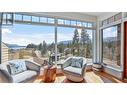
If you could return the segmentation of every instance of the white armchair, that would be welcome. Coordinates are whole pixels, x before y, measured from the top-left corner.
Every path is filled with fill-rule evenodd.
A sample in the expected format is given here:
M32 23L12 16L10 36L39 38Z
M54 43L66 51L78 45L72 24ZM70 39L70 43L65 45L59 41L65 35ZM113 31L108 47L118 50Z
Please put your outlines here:
M86 59L82 57L71 57L67 58L64 62L63 67L62 65L62 69L64 73L64 74L67 78L68 79L75 82L79 82L83 80L85 75L86 69L86 64L87 66L86 61Z
M0 71L3 76L4 76L7 81L5 82L17 83L26 82L26 81L31 79L37 76L40 72L41 65L35 62L34 62L27 60L22 60L18 59L20 60L13 60L0 64ZM19 73L12 75L11 73L11 69L9 65L11 61L11 63L12 63L17 61L17 62L21 61L19 62L25 62L26 66L26 70L23 71Z

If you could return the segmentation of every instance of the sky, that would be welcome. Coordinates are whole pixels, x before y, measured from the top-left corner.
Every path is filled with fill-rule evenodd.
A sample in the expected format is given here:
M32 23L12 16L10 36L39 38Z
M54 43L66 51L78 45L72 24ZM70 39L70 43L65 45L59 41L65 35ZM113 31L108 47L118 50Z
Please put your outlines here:
M103 36L104 38L111 37L117 37L117 31L116 33L117 29L117 26L112 26L114 27L110 27L103 30Z
M45 39L46 43L50 44L50 43L54 42L55 37L54 32L54 27L52 26L42 26L28 25L18 24L13 25L15 26L3 27L2 30L2 42L11 44L15 44L23 46L25 46L31 43L37 44L42 43ZM62 27L58 27L58 33L57 31L58 35L58 42L62 41L71 40L72 40L75 28L68 28ZM89 31L88 32L90 36L91 39L92 37L92 33L93 32Z

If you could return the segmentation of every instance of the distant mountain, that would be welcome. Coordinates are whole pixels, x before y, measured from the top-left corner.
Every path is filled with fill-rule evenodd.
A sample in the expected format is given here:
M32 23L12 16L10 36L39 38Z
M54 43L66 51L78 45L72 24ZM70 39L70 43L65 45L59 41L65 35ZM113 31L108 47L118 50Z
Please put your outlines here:
M117 37L106 37L108 38L104 38L103 41L106 42L117 41Z
M18 47L25 47L27 46L22 46L15 44L10 44L6 43L6 44L9 48Z
M61 41L57 43L60 44L65 44L65 45L69 43L72 43L72 40L68 40L66 41Z

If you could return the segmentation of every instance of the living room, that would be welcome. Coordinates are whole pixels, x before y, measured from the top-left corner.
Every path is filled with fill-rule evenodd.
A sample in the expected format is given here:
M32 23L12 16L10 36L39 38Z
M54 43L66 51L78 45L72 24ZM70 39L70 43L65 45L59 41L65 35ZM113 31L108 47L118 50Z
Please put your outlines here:
M92 12L28 12L8 13L4 12L6 13L1 13L2 33L2 46L1 48L2 52L1 63L2 61L1 68L1 82L6 82L15 83L26 82L39 83L70 83L78 83L76 82L83 83L112 83L126 82L126 74L123 66L127 64L123 62L123 55L124 51L122 51L124 46L123 43L123 29L122 27L124 22L126 22L126 12L96 12L98 13ZM8 71L6 67L5 69L5 64L10 66ZM19 67L19 70L15 69Z

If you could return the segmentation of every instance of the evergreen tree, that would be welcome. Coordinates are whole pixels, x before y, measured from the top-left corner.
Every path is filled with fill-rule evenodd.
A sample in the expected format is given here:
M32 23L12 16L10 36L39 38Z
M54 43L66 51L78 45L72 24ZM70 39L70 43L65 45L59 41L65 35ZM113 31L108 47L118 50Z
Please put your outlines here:
M42 48L42 44L41 42L38 46L38 50L40 50L41 51L43 47Z
M81 42L83 45L88 42L89 42L90 38L89 39L89 34L87 33L88 32L83 29L81 32Z
M107 42L107 46L109 51L109 57L108 55L109 59L111 59L112 60L111 52L110 54L112 47L113 49L113 41L108 40L110 41Z
M75 29L74 33L73 42L72 40L73 46L73 51L72 49L73 55L79 55L79 42L80 42L79 38L79 34L77 29Z
M54 51L55 44L54 43L50 43L52 44L48 45L48 47L47 47L49 51L51 51L52 54Z
M79 34L77 29L75 29L74 34L73 40L73 44L75 44L79 43Z
M58 51L61 53L63 53L65 48L65 45L62 43L58 44L57 48L58 46Z
M42 55L45 55L47 52L47 45L45 41L43 41L43 45L41 51Z
M38 47L36 45L31 43L32 44L29 44L25 47L28 48L32 48L36 49Z
M88 57L90 57L90 55L91 46L90 43L91 45L90 41L91 43L89 36L90 35L86 32L88 31L86 31L83 29L82 28L81 35L81 45L82 45L80 50L82 50L80 52L81 56Z

